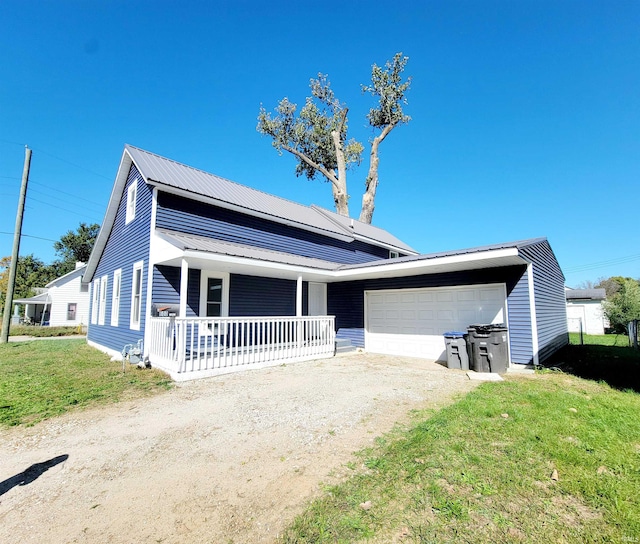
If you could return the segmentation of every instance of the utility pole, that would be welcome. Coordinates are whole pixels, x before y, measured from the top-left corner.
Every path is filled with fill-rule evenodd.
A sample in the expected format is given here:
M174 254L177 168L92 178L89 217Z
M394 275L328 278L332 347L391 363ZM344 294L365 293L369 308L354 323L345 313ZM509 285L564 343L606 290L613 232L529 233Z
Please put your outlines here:
M15 226L13 247L7 291L5 301L2 325L2 330L0 338L0 343L4 343L8 342L11 315L17 268L23 218L30 167L32 150L25 146L25 158L21 188Z

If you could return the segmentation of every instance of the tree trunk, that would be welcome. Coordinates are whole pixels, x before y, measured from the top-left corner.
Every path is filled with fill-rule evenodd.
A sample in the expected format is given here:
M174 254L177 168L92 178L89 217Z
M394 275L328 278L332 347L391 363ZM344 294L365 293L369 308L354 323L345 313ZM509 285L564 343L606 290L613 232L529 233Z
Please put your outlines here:
M362 198L362 206L359 221L366 223L371 224L375 205L375 200L376 192L379 180L378 174L379 158L378 152L380 144L397 124L394 123L385 127L379 136L374 138L371 145L370 160L369 170L366 181L366 189Z
M340 135L338 131L332 131L332 136L335 149L338 171L338 176L337 183L332 183L332 188L335 207L338 214L344 216L349 217L348 200L346 181L346 165L344 153L340 139Z

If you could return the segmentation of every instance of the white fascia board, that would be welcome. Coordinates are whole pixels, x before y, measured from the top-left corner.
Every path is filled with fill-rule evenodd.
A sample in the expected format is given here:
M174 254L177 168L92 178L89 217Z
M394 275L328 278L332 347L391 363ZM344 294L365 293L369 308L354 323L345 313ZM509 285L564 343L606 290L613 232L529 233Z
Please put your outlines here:
M150 242L150 262L153 264L159 263L170 260L180 258L185 254L184 249L176 245L161 234L163 233L153 229Z
M131 156L125 148L120 163L105 215L85 270L83 275L82 282L87 283L91 282L101 256L107 242L112 229L119 206L121 197L125 186L130 168L133 161Z
M496 250L491 250L474 253L468 253L413 261L377 265L360 268L351 268L348 270L339 270L335 274L342 279L350 279L351 277L358 276L363 278L372 276L374 277L382 273L396 272L400 275L407 272L428 273L430 268L476 263L480 261L496 260L518 257L518 249L514 247Z
M278 223L323 235L328 237L346 242L352 242L356 237L345 234L344 235L312 226L254 210L211 197L191 192L178 188L166 185L159 181L146 179L146 182L164 192L181 196L186 198L238 212L243 214L261 218Z
M47 288L57 286L57 284L63 282L63 280L72 279L72 275L80 273L81 275L86 267L86 265L75 269L53 280L44 286Z

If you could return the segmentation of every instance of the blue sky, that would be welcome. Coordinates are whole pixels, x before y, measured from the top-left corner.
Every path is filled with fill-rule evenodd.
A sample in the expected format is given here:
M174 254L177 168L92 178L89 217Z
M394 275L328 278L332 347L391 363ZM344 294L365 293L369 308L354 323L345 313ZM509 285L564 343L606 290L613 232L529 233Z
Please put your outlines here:
M101 222L125 142L241 183L299 202L333 208L330 188L325 182L295 178L293 157L279 155L255 129L260 104L271 110L284 95L301 105L308 93L308 80L320 72L328 74L336 95L349 106L350 135L365 142L373 136L364 119L372 100L359 89L369 81L372 63L382 64L400 50L410 58L406 72L414 78L406 109L413 121L396 129L381 146L380 183L373 220L424 254L546 235L571 285L613 275L640 277L640 248L637 242L640 164L640 1L457 0L392 2L169 1L2 0L0 12L0 256L10 255L26 143L34 152L20 254L33 253L47 263L55 258L52 243L81 222ZM358 215L366 167L365 163L348 175L352 217Z

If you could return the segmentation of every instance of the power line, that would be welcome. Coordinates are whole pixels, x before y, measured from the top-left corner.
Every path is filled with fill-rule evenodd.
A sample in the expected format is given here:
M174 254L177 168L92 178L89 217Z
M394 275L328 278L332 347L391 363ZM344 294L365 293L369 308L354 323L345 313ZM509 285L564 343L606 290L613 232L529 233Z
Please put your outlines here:
M48 197L53 199L60 200L69 204L80 206L82 207L86 207L86 204L82 204L80 203L76 204L72 202L69 202L69 199L65 199L64 197L60 197L51 195L46 192L31 188L31 191ZM81 200L98 207L103 208L103 205L95 203L83 198L77 197ZM62 193L71 196L75 196L67 193L60 191ZM41 185L40 183L36 185Z
M54 240L37 236L25 234L24 233L20 236L25 237L32 238L47 241L56 242L56 240ZM14 232L10 232L0 231L0 234L10 235L13 236Z
M587 271L602 268L633 262L640 259L640 254L626 256L604 261L597 262L566 268L565 272L571 273Z
M69 209L36 199L37 198L30 197L30 201L38 202L38 203L70 213L77 215L81 217L88 218L90 217L93 222L95 219L95 215L89 215L80 213L76 211L70 210ZM28 209L34 210L31 206L27 206L27 210Z

